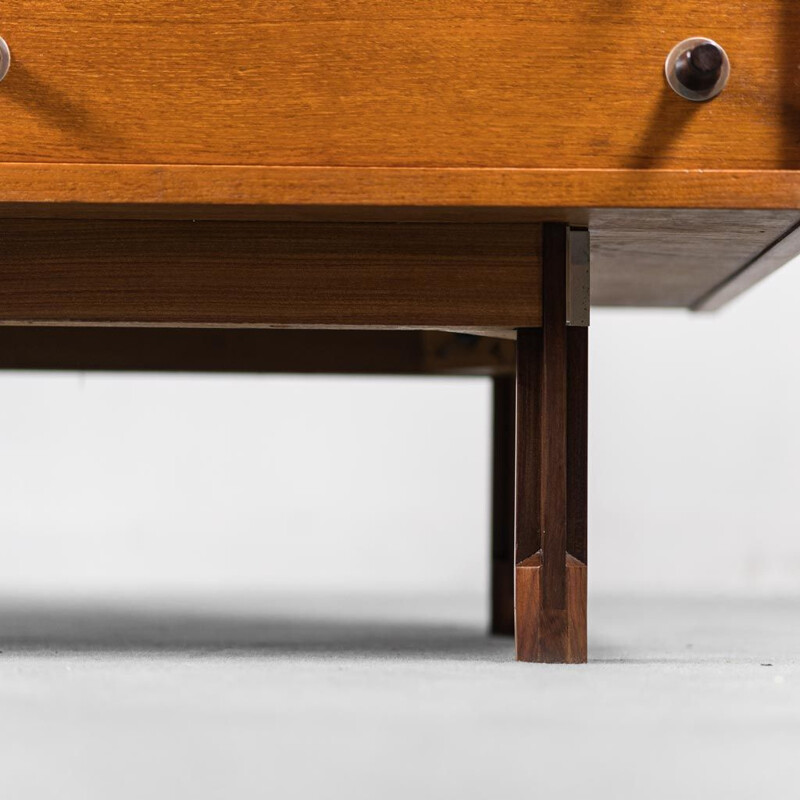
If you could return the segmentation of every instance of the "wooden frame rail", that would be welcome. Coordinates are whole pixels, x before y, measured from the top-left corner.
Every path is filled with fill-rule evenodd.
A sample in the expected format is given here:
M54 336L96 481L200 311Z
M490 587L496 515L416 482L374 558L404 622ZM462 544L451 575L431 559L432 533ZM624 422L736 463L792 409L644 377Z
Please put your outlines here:
M71 324L314 328L511 329L541 324L540 224L481 225L290 223L215 221L6 220L0 223L4 260L0 272L0 324Z

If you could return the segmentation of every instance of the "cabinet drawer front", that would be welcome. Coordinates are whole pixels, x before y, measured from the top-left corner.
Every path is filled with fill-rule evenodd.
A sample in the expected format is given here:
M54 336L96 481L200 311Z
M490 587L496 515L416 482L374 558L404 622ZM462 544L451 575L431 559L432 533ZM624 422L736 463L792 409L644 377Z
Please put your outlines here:
M374 0L234 0L224 3L174 4L161 0L6 0L0 11L0 32L11 48L13 65L0 87L0 162L448 167L785 169L800 166L800 5L792 0L749 2L638 0L616 4L598 0L424 0L402 3ZM726 48L733 66L730 81L721 97L696 105L675 95L664 82L663 61L674 44L692 35L708 35Z

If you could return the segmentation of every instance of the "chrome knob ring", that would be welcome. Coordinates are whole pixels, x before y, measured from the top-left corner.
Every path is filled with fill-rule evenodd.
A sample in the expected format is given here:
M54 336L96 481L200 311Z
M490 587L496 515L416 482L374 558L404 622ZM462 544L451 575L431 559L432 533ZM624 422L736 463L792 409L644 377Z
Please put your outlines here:
M675 92L686 99L696 102L708 101L720 94L727 84L730 73L730 62L724 49L710 38L694 37L681 42L673 48L666 60L665 71L668 83Z
M9 48L5 40L0 36L0 81L2 81L6 76L9 70L11 62L11 56Z

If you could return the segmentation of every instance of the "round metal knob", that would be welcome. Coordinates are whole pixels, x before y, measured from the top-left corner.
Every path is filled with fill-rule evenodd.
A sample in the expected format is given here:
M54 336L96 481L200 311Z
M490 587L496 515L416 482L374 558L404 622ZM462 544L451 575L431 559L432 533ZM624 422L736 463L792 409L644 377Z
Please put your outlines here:
M8 73L8 69L11 65L11 52L8 48L6 41L1 35L0 38L0 82Z
M698 102L713 99L724 89L730 75L730 65L728 57L723 48L712 40L700 37L685 40L674 47L667 58L665 69L668 83L675 92L687 99Z
M10 67L11 59L10 49L4 39L0 36L0 81L2 81L6 76Z

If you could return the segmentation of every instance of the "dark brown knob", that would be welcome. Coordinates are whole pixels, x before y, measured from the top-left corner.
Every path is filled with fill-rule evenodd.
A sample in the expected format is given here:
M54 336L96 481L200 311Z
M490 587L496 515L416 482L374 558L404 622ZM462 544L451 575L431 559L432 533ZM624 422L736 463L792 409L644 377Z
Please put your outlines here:
M703 92L713 89L721 77L724 61L724 53L718 45L711 43L705 43L696 46L685 52L677 59L675 67L677 80L686 88L695 92Z
M712 99L724 89L730 74L730 62L723 48L713 40L701 36L682 41L676 45L668 55L665 67L667 82L675 92L686 99L699 102Z

